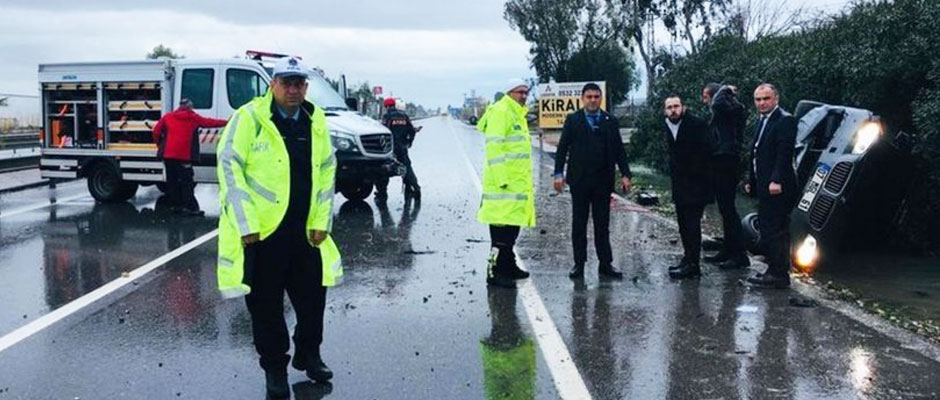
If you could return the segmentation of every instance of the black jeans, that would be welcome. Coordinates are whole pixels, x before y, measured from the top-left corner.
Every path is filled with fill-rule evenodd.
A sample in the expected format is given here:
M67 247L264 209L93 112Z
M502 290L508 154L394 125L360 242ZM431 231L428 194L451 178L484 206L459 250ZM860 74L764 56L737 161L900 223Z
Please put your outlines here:
M266 372L283 373L290 359L287 353L290 347L289 338L284 313L284 294L286 290L296 315L297 324L294 333L295 354L304 353L311 357L319 357L319 350L323 335L323 323L327 289L322 284L322 265L319 249L312 247L301 232L290 233L287 229L280 229L271 236L245 248L246 283L251 286L251 293L246 296L246 304L251 316L253 337L256 350L260 356L260 365Z
M701 252L701 222L706 204L677 204L676 207L678 225L684 252L683 263L699 264Z
M192 164L184 161L167 159L164 163L166 167L167 179L166 183L167 195L170 207L178 207L191 210L199 210L199 205L194 195L194 184Z
M600 265L607 265L612 263L612 251L609 239L610 201L611 191L609 185L595 184L596 185L575 186L571 187L573 217L572 228L572 244L575 263L583 265L587 259L587 222L589 214L593 217L594 237L594 243L596 252Z
M499 250L494 273L504 275L508 274L510 269L516 266L516 256L514 252L514 247L520 232L520 226L500 225L490 225L491 245Z
M408 147L395 148L394 154L397 160L401 163L406 166L406 173L402 178L403 184L411 190L417 189L420 187L410 159ZM383 194L383 195L387 194L387 187L389 183L389 176L377 179L375 183L377 193Z
M722 219L724 238L724 246L723 251L729 254L739 254L745 251L745 245L741 218L737 211L735 202L738 184L740 180L740 167L738 158L731 156L714 156L713 163L714 189L717 203Z
M768 266L766 274L783 279L788 279L788 274L790 267L790 214L793 204L789 197L779 195L762 197L759 199L758 212L760 236L759 248L764 252Z

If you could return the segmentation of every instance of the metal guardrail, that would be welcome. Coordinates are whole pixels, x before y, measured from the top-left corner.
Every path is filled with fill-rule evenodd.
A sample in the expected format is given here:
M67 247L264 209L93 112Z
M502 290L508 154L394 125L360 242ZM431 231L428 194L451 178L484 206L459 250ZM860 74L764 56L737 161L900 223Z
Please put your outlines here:
M28 129L19 128L6 132L0 132L0 172L7 172L37 167L39 163L40 151L40 143L38 135L38 129Z

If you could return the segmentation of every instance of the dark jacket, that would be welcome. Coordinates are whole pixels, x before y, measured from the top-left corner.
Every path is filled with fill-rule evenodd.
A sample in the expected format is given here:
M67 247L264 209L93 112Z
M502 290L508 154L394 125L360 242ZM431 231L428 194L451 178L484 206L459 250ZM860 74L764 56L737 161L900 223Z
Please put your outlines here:
M678 205L693 204L707 204L713 201L713 195L711 172L711 159L713 152L713 141L709 134L708 126L704 120L686 112L682 117L677 136L674 140L671 130L664 124L664 137L669 157L669 170L672 187L672 196L674 203Z
M587 184L598 183L608 184L613 191L613 176L615 165L619 167L622 175L626 177L632 177L620 134L618 121L602 109L598 118L598 132L594 132L590 126L584 111L580 110L568 115L565 121L561 137L557 148L554 171L556 176L565 172L565 166L567 162L566 180L573 188ZM595 174L587 172L586 167L593 153L588 144L590 139L587 135L600 135L606 142L606 165L601 174Z
M716 156L725 156L740 157L743 143L743 133L746 122L746 114L745 107L737 100L736 96L727 86L723 86L714 96L711 106L712 114L709 126L714 136Z
M779 108L771 113L756 148L754 144L757 142L759 132L755 132L755 139L752 143L751 160L749 167L749 182L752 188L752 193L758 197L770 197L769 190L769 184L773 181L782 185L783 196L791 200L795 199L797 194L797 180L793 166L794 152L797 130L797 118ZM756 129L761 129L758 121Z
M382 119L382 124L389 128L393 135L393 142L396 148L401 147L410 148L415 136L416 131L407 114L400 110L392 108L388 110Z
M226 120L207 118L201 116L191 109L178 109L163 116L154 127L152 131L154 142L158 144L158 154L159 158L189 162L198 159L199 151L198 147L199 143L197 129L202 128L218 128L226 126Z

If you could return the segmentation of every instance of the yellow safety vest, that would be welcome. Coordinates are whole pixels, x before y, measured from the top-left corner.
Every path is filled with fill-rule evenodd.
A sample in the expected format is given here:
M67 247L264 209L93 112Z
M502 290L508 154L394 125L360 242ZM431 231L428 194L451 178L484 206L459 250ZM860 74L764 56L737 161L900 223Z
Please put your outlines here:
M224 297L236 297L250 293L251 288L243 282L244 270L244 253L241 237L258 232L262 241L276 231L286 213L290 196L290 165L288 152L279 131L271 120L272 93L270 89L264 96L258 97L238 109L225 127L217 148L217 171L219 183L220 209L218 247L218 286ZM332 225L332 216L336 162L323 110L315 107L311 119L312 190L306 229L330 232ZM322 262L323 280L317 284L328 287L335 285L343 275L340 253L330 234L319 246ZM311 103L304 103L307 109L313 108Z
M507 225L525 227L535 226L536 220L531 155L531 142L526 115L527 109L508 95L489 107L479 121L477 127L486 137L485 151L486 157L483 173L483 189L481 205L477 217L481 223L496 225Z

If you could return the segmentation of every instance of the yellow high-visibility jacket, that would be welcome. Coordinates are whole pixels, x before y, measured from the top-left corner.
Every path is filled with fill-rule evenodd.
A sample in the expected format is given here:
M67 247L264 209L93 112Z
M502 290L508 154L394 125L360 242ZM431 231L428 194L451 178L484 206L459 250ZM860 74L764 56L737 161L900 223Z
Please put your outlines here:
M482 201L477 217L480 222L492 225L507 225L525 227L535 226L536 220L531 155L531 141L526 117L527 109L508 95L489 107L479 121L476 128L486 136L485 152L486 156L482 182L483 188Z
M225 127L217 148L217 170L220 192L220 209L218 247L218 286L224 297L235 297L250 293L251 287L244 282L244 253L241 237L257 233L263 241L276 230L286 213L290 197L290 165L288 151L278 130L271 119L272 93L270 89L264 96L258 97L238 109ZM331 231L336 161L323 110L305 102L303 109L311 110L312 184L310 207L306 224L307 231L316 230L327 232ZM323 276L322 282L311 282L311 285L334 286L343 274L340 253L330 234L320 245Z

